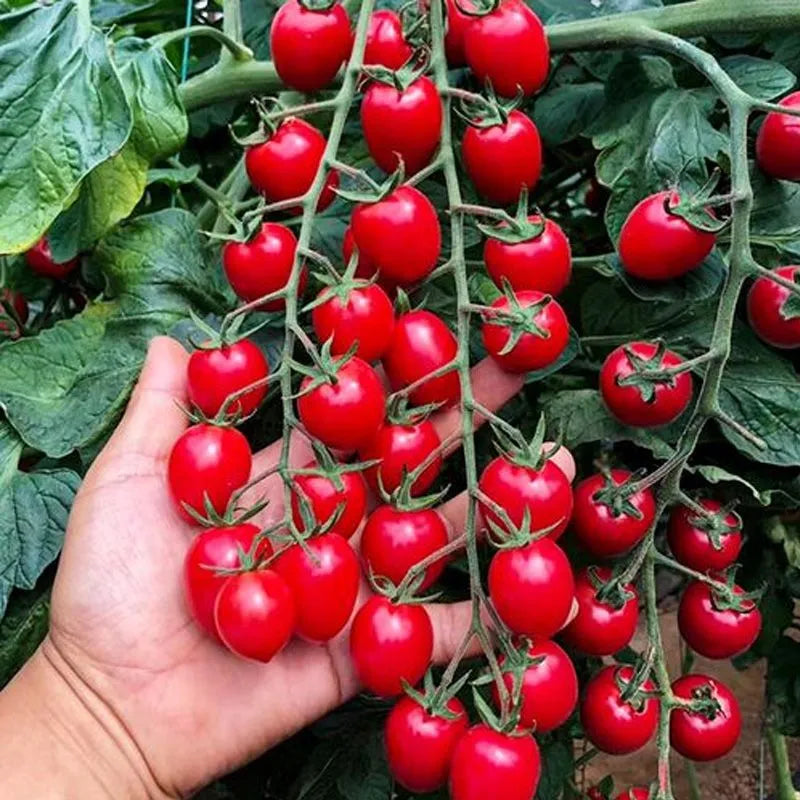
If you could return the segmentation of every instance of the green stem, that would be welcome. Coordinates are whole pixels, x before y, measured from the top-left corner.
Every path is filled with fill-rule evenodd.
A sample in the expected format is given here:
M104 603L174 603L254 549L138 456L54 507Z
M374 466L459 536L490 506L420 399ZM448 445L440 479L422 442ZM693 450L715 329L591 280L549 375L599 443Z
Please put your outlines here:
M193 37L204 37L212 39L220 43L234 60L241 62L253 61L253 52L247 47L240 43L224 32L211 26L197 25L165 33L155 37L151 40L154 45L164 48L174 42Z
M776 800L798 800L799 793L794 790L791 769L785 737L770 725L766 727L766 736L772 759L775 772L776 788Z

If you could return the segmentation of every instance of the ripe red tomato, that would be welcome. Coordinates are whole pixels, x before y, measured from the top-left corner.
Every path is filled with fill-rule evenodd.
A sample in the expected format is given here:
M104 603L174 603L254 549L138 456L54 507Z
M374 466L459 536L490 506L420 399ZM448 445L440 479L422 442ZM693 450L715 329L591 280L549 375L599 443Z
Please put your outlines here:
M534 637L549 638L562 628L570 613L574 595L574 581L570 564L564 551L549 538L543 538L520 547L498 551L493 557L489 568L488 583L490 597L499 616L514 633Z
M661 370L679 366L684 360L671 350L667 350L657 359L658 346L653 342L636 341L616 348L606 359L600 371L600 391L604 402L611 414L624 424L637 427L655 427L668 424L678 418L687 408L692 398L692 377L688 371L666 378L662 381L650 381L642 376L642 386L627 383L636 372L634 361L638 359L642 362L642 370L656 374Z
M372 367L360 358L354 356L337 369L334 383L322 383L299 397L297 403L299 418L309 433L329 447L349 451L355 450L373 438L384 419L386 395L379 377ZM313 382L307 376L301 384L301 392Z
M206 498L217 513L222 515L225 511L233 493L246 484L250 476L252 461L250 446L242 433L232 428L202 423L188 428L175 443L169 456L168 469L168 482L171 494L181 516L190 523L195 521L183 507L184 503L201 515L206 516L205 502Z
M447 29L444 40L446 60L451 68L466 66L465 39L466 31L470 26L474 18L462 12L461 8L469 9L473 7L471 0L446 0L446 15ZM427 2L423 4L427 9Z
M787 312L786 304L791 295L791 291L764 276L757 279L750 288L747 297L747 312L750 326L763 341L775 347L783 349L792 349L800 347L800 317ZM782 266L773 270L774 273L790 281L795 282L800 266Z
M519 111L514 110L509 113L506 122L484 127L469 124L462 140L462 151L465 168L477 191L493 204L506 205L517 202L522 188L533 189L539 179L542 166L542 152L541 141L536 127L529 117Z
M441 318L426 310L414 310L402 315L397 319L389 348L383 358L383 365L392 387L395 391L413 384L453 361L458 354L458 344L454 335ZM427 381L410 393L410 401L417 406L435 403L452 404L460 398L460 383L457 371L453 370Z
M706 658L717 659L731 658L749 649L759 635L762 623L761 614L753 600L742 600L742 610L722 607L710 587L701 581L693 581L687 587L681 599L678 614L678 624L681 635L692 649ZM745 593L739 586L734 586L733 590L738 596Z
M401 18L394 10L382 9L373 12L370 17L364 54L363 62L365 66L374 66L381 65L392 70L396 70L403 66L409 59L413 52L404 35Z
M649 800L650 792L648 788L644 787L634 787L617 796L616 800Z
M552 527L548 537L557 540L567 527L572 512L573 500L570 482L554 462L549 459L538 471L528 466L517 464L503 456L499 456L489 463L482 473L479 483L481 492L503 508L514 526L518 528L522 526L526 509L530 514L532 532ZM488 505L480 504L480 509L485 519L492 520L497 526L506 527L502 519Z
M200 349L193 352L189 360L187 370L188 395L190 402L208 418L213 418L223 406L228 396L256 382L267 378L269 371L268 363L260 349L252 340L243 339L233 344L209 349ZM254 412L267 394L267 382L249 391L227 406L226 413L247 416Z
M267 663L288 643L294 630L295 610L292 594L286 582L274 570L266 569L249 572L243 572L229 577L218 593L214 615L216 627L220 637L228 649L239 656Z
M451 800L487 800L491 798L501 798L505 800L530 800L536 792L541 772L541 760L538 746L532 735L522 732L509 735L497 732L485 724L479 724L470 728L457 742L452 759L449 786Z
M727 754L735 746L741 731L742 721L738 701L728 687L716 679L700 674L690 674L677 679L672 685L673 692L678 699L690 700L707 696L715 700L719 707L709 717L701 712L680 708L673 709L670 718L670 744L679 754L691 760L704 762L718 759Z
M507 372L521 373L542 369L556 362L569 344L569 322L561 305L550 297L538 291L531 290L516 292L516 300L522 309L537 307L538 311L529 321L523 321L521 313L520 324L535 326L539 333L524 332L510 351L503 352L514 336L514 325L507 320L492 317L488 311L485 315L482 330L483 343L490 356ZM500 296L490 307L504 313L518 313L506 296Z
M668 542L674 556L681 564L701 572L714 571L724 571L736 561L742 546L741 520L733 511L721 516L722 502L712 499L699 499L698 503L718 517L716 522L704 518L685 506L678 506L671 512L668 529ZM719 548L716 548L709 533L715 526L719 537Z
M428 276L435 267L441 250L441 231L436 211L429 199L416 188L404 185L399 187L385 198L373 203L363 203L356 206L351 217L351 225L354 242L364 263L377 269L382 279L395 285L408 286L418 282Z
M628 685L634 673L632 667L611 665L605 667L595 674L586 686L580 710L582 724L588 740L601 751L615 755L621 755L636 752L652 738L658 724L659 714L659 703L655 697L645 697L629 701L622 700L619 682ZM643 683L643 690L655 692L655 685L648 680Z
M536 14L522 0L502 0L498 7L487 15L473 19L472 23L466 30L464 38L466 59L471 70L482 86L489 79L496 93L505 97L515 97L520 89L526 98L539 90L546 81L549 70L549 46L543 25Z
M623 496L615 487L624 486L633 480L631 471L616 469L606 474L598 473L579 483L574 492L574 508L571 521L571 526L579 542L591 555L602 558L611 558L624 554L641 541L654 521L656 510L655 498L649 488Z
M459 716L452 720L428 713L417 701L405 695L393 707L386 720L384 737L388 764L392 775L398 783L411 792L418 793L433 792L445 784L449 775L453 752L457 743L468 729L468 716L462 703L456 698L451 698L446 705L447 710Z
M503 289L503 280L507 280L515 291L536 290L556 296L567 286L571 276L571 250L569 242L562 229L550 219L545 219L543 232L537 237L524 242L509 244L488 237L484 246L484 259L488 274L499 288ZM538 215L532 215L528 217L530 223L539 224L543 219Z
M625 221L620 232L618 250L623 267L630 274L643 280L662 281L676 278L700 266L715 246L716 234L699 229L678 215L669 211L679 203L679 194L674 191L662 191L646 198L634 207ZM654 250L653 242L658 242L658 247Z
M326 642L338 635L346 625L353 611L360 586L361 572L357 556L345 538L333 533L310 537L305 543L305 550L300 544L293 544L280 555L273 569L285 580L293 595L296 612L295 632L304 639L314 642Z
M288 0L279 9L273 20L270 31L270 47L272 59L279 77L289 87L305 93L311 93L326 88L332 81L342 65L349 57L352 46L352 33L348 16L344 6L337 2L324 9L309 9L296 0Z
M589 570L585 568L579 571L575 578L575 595L578 605L578 613L561 634L563 640L572 647L588 655L601 656L612 655L627 646L635 633L638 620L638 594L633 584L629 583L623 587L629 597L621 607L617 608L610 603L601 601L597 596L600 589L595 587ZM602 586L612 577L612 570L605 567L596 567L595 573Z
M530 644L527 655L538 662L526 667L522 676L520 726L527 729L534 729L538 733L547 733L563 725L569 718L576 706L578 697L578 681L573 663L561 647L554 642L544 639ZM503 672L503 679L510 695L514 689L514 675L510 672ZM492 693L495 706L501 708L498 688L493 684ZM504 664L505 658L500 656L500 666Z
M227 241L222 250L222 263L227 278L233 290L240 299L249 303L285 287L291 275L297 243L295 236L289 228L281 224L267 222L262 225L258 233L248 242ZM285 299L279 298L262 304L259 309L265 311L277 311L285 308ZM307 270L303 265L298 284L298 296L303 294L307 280Z
M79 259L77 257L61 263L55 262L52 256L50 246L46 237L41 237L25 254L26 260L32 271L39 275L55 279L64 279L75 270L79 263Z
M766 116L757 136L756 143L756 157L760 168L773 177L793 181L800 181L800 118L776 112L770 112ZM797 108L800 104L800 92L795 92L782 99L780 105L790 108Z
M355 275L357 278L371 279L378 271L375 266L364 258L363 253L359 252ZM342 243L342 252L343 262L346 266L351 259L355 246L352 228L349 224L345 230Z
M423 677L431 661L433 649L433 629L427 612L421 605L409 604L395 604L383 596L377 595L370 598L355 616L350 632L350 651L356 671L363 686L376 695L388 697L398 695L403 691L402 680L414 685Z

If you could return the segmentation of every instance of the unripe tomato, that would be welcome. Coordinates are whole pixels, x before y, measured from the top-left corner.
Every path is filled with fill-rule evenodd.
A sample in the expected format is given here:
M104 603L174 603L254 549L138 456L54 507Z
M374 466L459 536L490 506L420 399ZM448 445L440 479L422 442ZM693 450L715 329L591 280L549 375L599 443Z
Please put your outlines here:
M61 263L54 261L47 237L41 237L25 254L26 260L32 271L39 275L59 280L64 279L77 268L79 261L77 257Z
M718 525L719 546L716 547L708 529L710 522L685 506L676 506L671 513L667 534L670 547L674 556L681 564L701 572L714 571L724 571L736 561L742 546L741 519L730 511ZM722 508L722 503L714 499L699 499L699 504L716 515Z
M364 54L363 62L365 66L383 66L392 70L396 70L403 66L410 58L413 52L404 35L401 18L395 11L388 9L382 9L373 12L370 17Z
M770 112L766 116L757 136L756 143L756 156L759 167L768 174L776 178L793 181L800 181L800 118L777 112ZM795 92L782 99L780 105L795 109L800 106L800 92Z
M772 346L783 349L792 349L800 347L800 315L796 315L791 312L791 304L787 304L792 294L789 289L764 276L754 282L747 295L747 312L750 326L761 339ZM772 270L775 274L795 283L800 266L783 266Z

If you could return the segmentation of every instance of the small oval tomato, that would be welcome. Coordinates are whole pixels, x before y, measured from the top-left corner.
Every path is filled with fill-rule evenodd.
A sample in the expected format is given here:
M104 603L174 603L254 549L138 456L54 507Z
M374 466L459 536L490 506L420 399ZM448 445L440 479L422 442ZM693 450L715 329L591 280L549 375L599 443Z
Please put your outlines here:
M300 396L297 402L299 418L309 433L329 447L349 451L355 450L373 438L384 419L386 395L379 377L371 366L358 357L352 357L336 370L334 383L323 382ZM312 384L312 378L306 376L301 385L301 393Z
M79 261L77 257L61 263L56 262L52 256L50 246L46 237L41 237L25 254L27 263L33 272L39 275L55 279L64 279L77 268Z
M286 582L274 570L267 569L240 573L228 578L217 595L214 615L216 627L220 637L228 649L242 657L267 663L284 648L291 638L295 621L295 610L292 594Z
M667 537L672 553L681 564L701 572L714 571L722 572L735 562L742 547L741 519L732 511L725 514L721 513L723 507L720 501L712 499L698 499L698 503L712 513L712 518L702 517L686 506L676 506L670 516Z
M574 666L569 657L559 645L549 640L543 639L529 645L527 656L534 662L522 672L520 727L534 730L538 733L547 733L556 729L566 722L576 707L578 696L578 681ZM514 674L505 670L502 677L510 695L514 689ZM495 705L499 710L501 704L497 687L493 684L492 694ZM502 655L499 660L502 667L506 660Z
M515 97L520 90L526 98L539 90L546 81L549 70L549 46L543 25L536 14L521 0L502 0L496 9L482 17L474 18L464 35L466 61L479 83L483 85L489 80L497 94L506 97Z
M796 315L791 312L791 303L787 303L792 296L790 290L765 276L757 279L750 288L747 297L747 313L750 326L761 339L774 347L785 349L792 349L800 347L800 315ZM795 283L800 267L790 265L779 267L773 270L775 274Z
M404 36L401 18L395 11L388 9L382 9L373 12L370 17L363 60L364 66L376 66L380 65L392 70L396 70L403 66L409 59L413 52L411 47Z
M537 237L523 242L508 244L489 237L484 246L484 259L488 274L499 288L503 289L503 280L507 281L515 291L536 290L555 296L564 290L571 277L571 250L569 242L562 229L550 219L545 219L543 232ZM542 216L532 215L527 218L534 224L542 223Z
M357 556L345 539L334 532L310 537L305 543L305 548L298 544L291 545L280 555L273 568L284 579L291 590L296 611L295 631L301 637L312 642L326 642L338 635L346 625L354 608L360 585L361 572Z
M242 433L232 428L202 423L188 428L175 443L169 456L168 469L168 483L172 497L182 517L189 522L195 521L184 508L185 504L201 515L206 516L206 500L220 516L225 512L233 493L246 484L250 476L252 461L250 446Z
M350 54L352 46L352 33L348 16L342 4L335 2L327 8L315 9L308 8L296 0L288 0L280 8L273 19L270 31L270 51L277 72L282 81L291 88L306 93L316 92L328 86Z
M571 520L571 527L581 545L592 555L601 558L611 558L626 553L643 539L655 519L656 505L652 491L647 488L631 493L624 489L634 483L632 473L626 470L614 469L605 474L599 473L584 480L576 488L574 494L574 508Z
M759 167L768 174L776 178L793 181L800 181L800 121L798 117L771 111L766 116L757 136L756 143L756 156ZM800 106L800 92L795 92L782 99L779 104L786 107L795 109Z
M728 687L716 679L700 674L690 674L677 679L672 685L672 690L676 697L685 700L707 699L711 706L707 712L695 711L683 708L674 708L670 716L670 744L679 754L693 761L711 761L723 757L735 746L741 732L742 720L738 701Z
M663 191L645 198L630 212L621 229L618 246L619 255L624 269L633 276L644 280L659 281L674 279L700 266L715 246L716 234L699 229L680 216L669 210L679 204L679 195L674 191ZM659 244L654 249L654 242Z
M470 26L474 18L462 12L462 8L468 9L473 8L472 0L446 0L446 15L447 29L444 42L446 59L451 68L466 66L465 39L466 31ZM428 2L422 3L427 8Z
M483 127L474 124L468 125L462 141L462 153L466 170L477 191L493 204L502 205L516 203L523 187L533 189L539 179L542 166L542 152L541 141L536 127L529 117L519 111L514 110L509 113L506 122Z
M600 374L600 391L604 402L611 414L624 424L637 427L654 427L668 424L678 418L687 409L692 397L692 378L689 370L670 376L663 375L661 371L683 365L683 359L671 350L665 350L659 357L659 345L650 342L636 341L616 348L606 359L602 366Z
M509 735L497 732L485 724L479 724L470 728L456 744L452 759L449 786L451 800L487 800L492 797L504 800L530 800L536 792L541 772L541 760L538 746L532 735L522 732Z
M427 611L421 605L409 604L395 604L383 596L377 595L370 598L355 616L350 633L350 652L358 677L365 688L377 695L388 697L398 695L403 691L402 679L413 686L423 677L432 659L433 647L433 630Z
M569 322L561 305L549 296L533 290L517 292L515 305L507 296L498 297L490 306L505 316L494 316L489 312L485 312L482 330L483 343L488 353L503 370L513 373L521 373L542 369L556 362L569 344ZM518 331L523 331L509 349Z
M383 365L392 387L396 391L416 383L454 360L458 352L458 344L454 335L441 318L426 310L414 310L401 315L396 322L389 348L383 358ZM417 406L436 403L451 404L460 398L460 383L457 371L453 370L426 381L410 392L410 401Z
M578 606L578 613L561 634L563 640L572 647L588 655L601 656L612 655L627 646L635 633L638 620L638 594L633 584L627 583L621 588L627 597L619 608L609 601L602 601L597 595L612 576L612 569L597 566L593 576L588 568L580 569L575 578L575 596Z
M633 676L633 668L626 666L609 665L605 667L593 676L586 687L580 708L581 720L586 736L593 745L603 752L615 755L634 753L650 741L658 725L659 705L657 698L650 696L623 700L621 686L627 686ZM647 679L641 687L646 691L655 693L655 685Z
M345 230L342 242L342 251L343 263L348 265L355 249L355 243L351 226L349 224ZM358 257L358 262L356 268L355 277L367 279L373 278L378 271L375 266L364 258L363 254L359 250Z

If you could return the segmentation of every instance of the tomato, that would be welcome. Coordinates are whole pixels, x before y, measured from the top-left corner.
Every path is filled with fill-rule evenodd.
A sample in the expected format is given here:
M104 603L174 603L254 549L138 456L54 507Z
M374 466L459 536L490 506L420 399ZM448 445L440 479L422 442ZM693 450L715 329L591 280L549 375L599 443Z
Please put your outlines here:
M524 331L510 351L504 352L515 335L514 323L502 318L493 317L490 312L486 312L482 329L483 343L490 356L507 372L520 373L542 369L556 362L569 344L569 324L565 312L558 302L540 292L531 290L516 292L516 301L523 311L518 311L505 295L492 302L491 308L516 315ZM526 315L525 309L531 309Z
M498 551L493 557L489 568L488 583L490 597L499 616L514 633L535 637L549 638L562 628L571 611L574 594L574 581L570 564L564 551L549 538L542 538L523 546Z
M383 596L377 595L370 598L355 616L350 632L350 652L356 671L363 686L376 695L389 697L403 692L402 679L413 686L423 677L432 659L433 647L433 629L427 612L421 605L409 604L395 604Z
M531 523L531 532L552 528L548 536L553 539L559 538L567 526L572 512L573 500L570 482L555 463L549 459L538 471L529 466L515 463L502 455L489 463L482 473L479 483L481 492L503 508L514 526L519 528L523 525L525 510L529 512ZM485 519L493 521L496 525L505 528L505 523L488 505L481 503L480 509Z
M800 118L777 112L770 112L766 116L757 136L756 143L756 156L759 167L765 172L773 177L793 181L800 181ZM782 99L779 104L788 108L797 108L800 104L800 92L795 92Z
M327 531L349 539L356 531L365 517L367 502L367 485L361 472L341 472L339 477L342 488L338 490L331 477L324 475L294 475L294 489L291 500L292 516L295 525L300 531L305 529L298 492L302 492L309 505L311 513L319 525L323 525L342 507L340 516ZM315 464L313 461L305 465L306 469L314 468Z
M725 570L735 562L742 547L741 519L734 513L720 514L723 507L720 501L712 499L700 499L696 501L715 515L715 520L706 519L685 506L679 506L673 509L670 517L667 535L669 545L674 556L681 564L701 572ZM716 528L719 546L715 547L713 538L708 534Z
M537 128L528 116L514 109L509 114L506 122L483 127L468 125L462 141L462 153L466 170L477 191L493 204L506 205L517 202L522 188L533 189L539 179L542 166L542 147Z
M622 588L629 598L618 608L610 602L600 600L598 596L599 588L595 588L589 569L584 568L578 572L575 578L575 597L578 604L578 613L561 634L563 641L578 650L588 655L601 656L612 655L627 646L635 633L638 620L638 595L632 583L626 583ZM607 583L612 575L612 570L604 567L596 567L594 572L601 587Z
M466 66L465 39L466 32L475 18L462 12L461 8L469 9L473 7L471 0L446 0L446 15L447 29L444 42L446 59L451 68Z
M655 697L643 697L629 701L623 700L620 685L627 686L633 676L633 668L626 666L609 665L603 668L591 678L586 687L580 708L581 720L586 736L593 745L603 752L615 755L634 753L650 741L658 725L659 713L659 703ZM650 680L646 680L642 687L645 691L654 692L656 687Z
M366 260L359 250L358 257L358 262L356 268L355 277L369 279L373 278L377 272L377 268L370 262ZM349 224L345 230L343 237L342 246L343 263L347 265L351 259L355 246L352 228Z
M757 279L750 288L747 297L747 313L750 326L763 341L775 347L783 349L792 349L800 347L800 315L796 315L791 312L791 304L786 305L791 295L791 291L765 276ZM800 266L783 266L773 270L774 274L796 283Z
M416 383L454 360L458 352L458 344L454 335L441 318L426 310L414 310L402 315L397 319L389 348L383 358L383 365L393 390L404 388ZM453 370L424 382L410 393L410 401L417 406L436 403L449 404L456 402L460 396L460 382L457 370Z
M250 476L252 461L250 446L242 433L232 428L202 423L188 428L175 443L169 456L168 469L168 483L172 497L182 517L189 522L195 521L184 508L185 504L201 515L206 516L205 501L209 501L214 510L220 515L224 513L234 492L245 485Z
M761 614L753 600L742 600L742 610L724 607L710 587L701 581L692 581L686 588L680 602L678 614L678 624L681 635L692 649L706 658L717 659L731 658L749 649L759 635L762 623ZM738 586L733 586L735 595L741 595L745 592Z
M590 179L590 183L584 197L584 201L589 211L599 215L603 213L606 207L610 193L608 189L597 180L596 176L592 175Z
M716 238L714 233L703 231L669 210L679 204L679 194L674 191L662 191L646 198L636 205L625 220L621 230L618 245L619 256L626 272L642 280L663 281L676 278L700 266L715 246ZM658 242L658 247L654 249L653 242Z
M55 261L52 256L50 246L46 237L41 237L25 254L27 263L33 272L39 275L55 279L64 279L77 268L79 261L77 257L61 263Z
M227 241L222 250L222 263L227 278L233 290L240 299L251 302L286 287L291 275L297 244L296 238L289 228L281 224L267 222L262 225L258 233L248 242ZM277 298L262 304L259 309L265 311L277 311L285 308L285 299ZM303 294L307 280L307 270L303 265L298 282L298 296Z
M647 374L656 377L661 370L676 367L683 364L683 359L671 350L667 350L659 357L657 343L637 341L616 348L605 360L600 373L600 391L604 402L611 414L624 424L637 427L654 427L668 424L678 418L687 408L692 398L692 378L689 371L667 377L662 375L659 380L647 380ZM635 362L640 362L641 385L634 384L631 379L637 372Z
M270 49L275 68L281 80L290 88L307 93L315 92L325 88L331 83L342 65L349 58L352 45L352 33L348 16L344 6L337 2L324 9L309 9L296 0L288 0L279 9L272 21L270 32Z
M227 571L239 569L241 565L241 553L252 555L256 558L266 558L272 554L272 546L267 538L260 540L256 553L252 552L254 540L259 532L258 526L248 523L226 527L217 527L203 530L194 537L184 559L183 584L187 606L198 625L212 637L219 638L214 619L214 611L217 595L230 575Z
M548 733L564 724L575 709L578 697L578 681L573 663L561 647L554 642L544 639L528 645L527 656L537 661L527 667L522 675L520 726L529 729L535 729L536 733ZM504 671L503 678L509 694L514 694L514 676L510 671ZM501 704L497 687L493 684L492 693L495 706L499 709ZM505 664L505 658L500 656L500 665Z
M446 783L455 746L467 730L469 724L466 710L458 698L452 698L445 704L448 711L458 716L453 720L428 713L417 701L405 695L394 706L386 719L384 737L387 759L390 771L395 780L410 792L425 793L435 791Z
M251 183L270 203L302 197L308 192L316 176L326 148L326 140L322 133L303 119L289 118L282 122L277 129L265 142L248 147L245 154L245 167ZM338 187L338 173L330 170L317 205L317 211L323 211L336 198L332 188ZM289 0L282 8L297 4L295 0Z
M481 85L489 80L497 94L506 97L515 97L520 90L527 97L539 90L546 81L549 70L549 46L543 25L536 14L521 0L501 0L499 6L489 14L473 19L464 36L466 60L471 70Z
M615 469L606 474L598 473L582 481L576 488L574 494L574 508L571 521L571 527L580 543L591 555L602 558L612 558L626 553L643 539L655 519L656 505L653 493L649 488L626 494L616 488L634 483L632 473L626 470Z
M322 343L331 340L331 354L342 355L357 343L355 354L365 361L371 362L381 358L389 346L394 325L394 312L392 303L383 289L374 283L369 285L351 288L345 292L329 287L322 289L317 298L328 297L326 301L312 309L312 322L317 339Z
M228 649L239 656L267 663L286 646L292 636L295 620L295 609L291 591L285 581L274 570L266 569L257 571L245 572L229 577L218 593L214 615L216 627L221 639Z
M360 358L354 356L336 370L334 383L323 382L298 398L297 403L299 418L309 433L329 447L349 451L355 450L373 438L383 421L386 395L379 377L372 367ZM312 384L312 378L306 376L301 385L301 392Z
M687 700L708 696L718 704L716 710L707 715L701 712L680 708L673 709L670 718L670 744L679 754L693 761L712 761L725 755L735 746L741 732L742 720L738 701L728 687L716 679L700 674L690 674L677 679L671 686L676 698Z
M449 786L451 800L492 800L497 797L506 800L531 800L536 792L541 772L541 762L539 749L532 735L522 732L512 735L501 734L483 723L470 728L457 742L452 759Z
M358 249L360 258L378 270L382 279L397 285L408 286L423 280L435 268L441 249L441 229L435 210L429 199L416 188L404 185L396 189L383 199L372 203L363 203L356 206L351 217L353 240Z
M304 639L314 642L325 642L335 637L346 625L353 611L360 586L361 572L357 556L345 538L333 533L310 537L305 543L305 549L299 544L293 544L280 555L273 569L285 580L293 595L296 612L295 632Z
M616 800L649 800L650 792L648 788L644 787L634 787L617 796Z
M265 380L269 373L268 362L259 348L251 339L243 339L235 343L215 348L197 350L192 353L187 366L187 386L189 399L207 418L213 418L225 404L227 397L258 381ZM226 413L247 416L253 413L267 394L267 385L265 381L261 386L252 389L227 406Z
M561 227L549 219L544 219L544 229L538 237L523 242L507 244L491 237L486 240L483 253L488 274L499 288L503 289L503 280L507 281L515 291L536 290L556 296L567 286L571 276L571 251L569 242ZM532 215L527 218L533 224L542 223L542 216Z
M413 52L411 47L404 36L401 18L394 10L382 9L372 13L369 22L367 37L363 60L364 66L376 66L380 65L392 70L396 70L403 66L410 58Z

